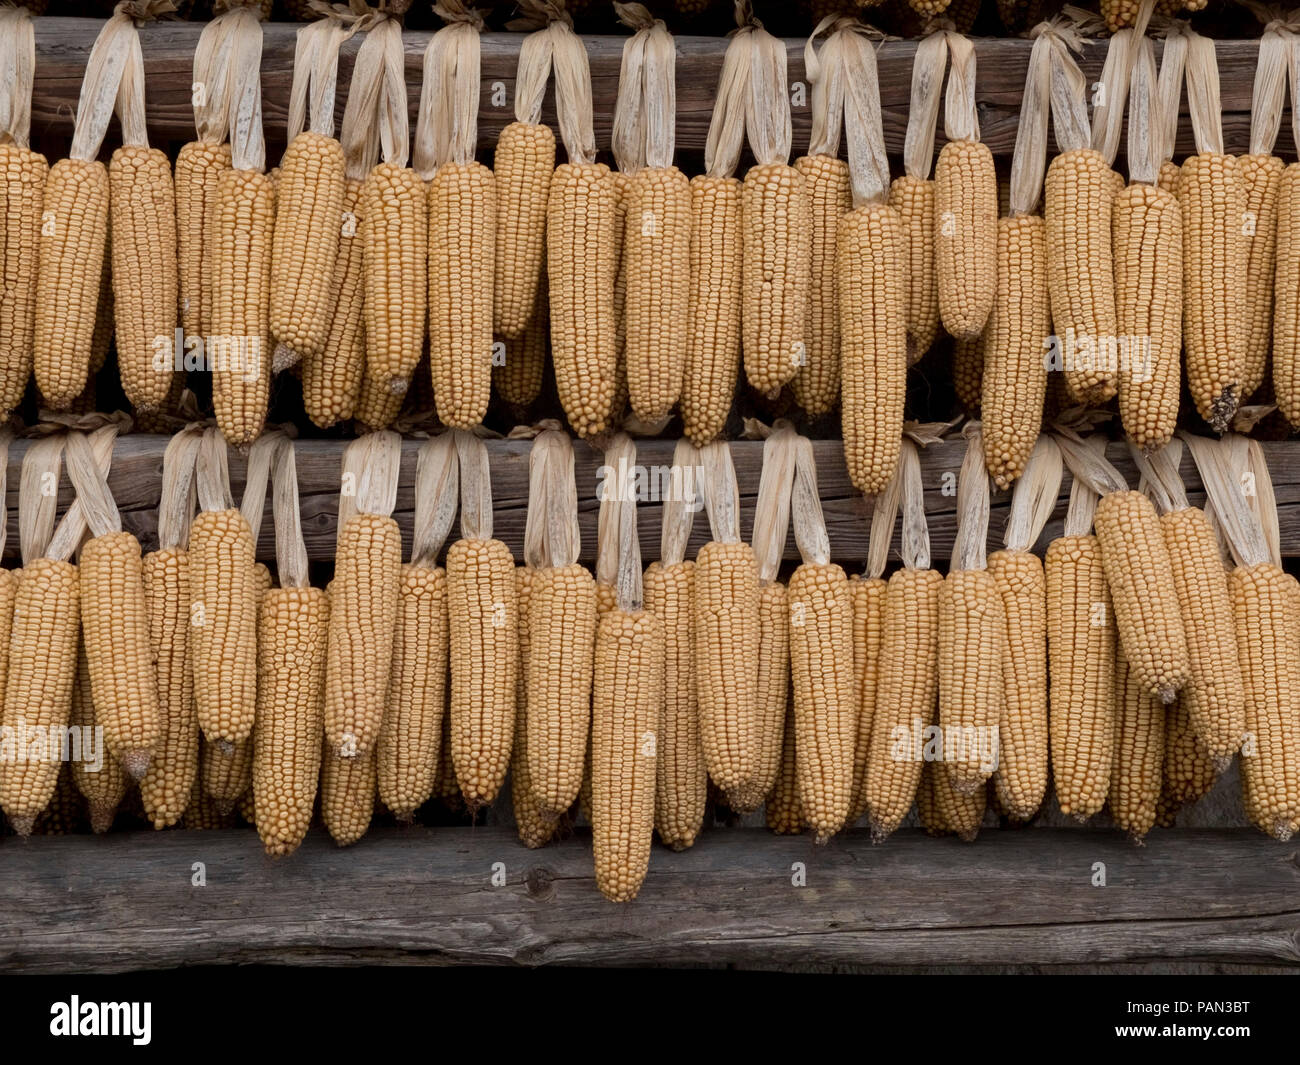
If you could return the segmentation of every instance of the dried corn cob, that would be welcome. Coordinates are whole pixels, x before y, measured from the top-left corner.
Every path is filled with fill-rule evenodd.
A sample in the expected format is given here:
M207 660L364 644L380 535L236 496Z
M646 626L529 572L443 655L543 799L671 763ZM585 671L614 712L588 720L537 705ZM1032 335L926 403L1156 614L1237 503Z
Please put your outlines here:
M343 146L333 136L333 93L318 104L328 111L328 129L316 127L314 113L312 129L289 132L291 137L281 162L277 193L269 310L269 331L274 340L273 369L283 369L324 349L332 318L335 272L339 249L341 215L344 208L345 166ZM328 23L320 24L330 43L337 39ZM304 72L294 69L295 80ZM332 51L337 61L337 44Z
M535 122L515 121L504 127L497 141L494 163L497 203L496 248L494 260L494 332L508 339L520 335L534 315L546 252L546 226L549 190L555 165L555 136L549 127Z
M810 303L804 364L798 368L791 384L796 402L811 416L828 413L839 400L841 370L840 353L840 307L837 295L838 266L837 247L840 218L853 209L848 164L827 154L805 155L797 160L794 167L803 175L811 207L811 272L809 280Z
M983 338L984 367L981 405L986 468L999 489L1006 489L1022 475L1038 436L1047 385L1043 346L1050 332L1047 286L1048 261L1043 218L1024 214L997 222L996 296Z
M350 177L345 181L338 241L338 251L334 262L331 287L337 301L329 320L326 337L319 355L306 353L302 366L302 385L305 410L314 423L324 429L351 417L356 406L365 368L365 350L363 316L363 252L359 231L364 181Z
M1115 190L1112 171L1102 153L1092 148L1077 148L1057 156L1048 168L1045 184L1044 213L1046 228L1048 280L1053 328L1066 347L1065 382L1075 403L1102 404L1116 393L1117 382L1102 347L1117 334L1111 223Z
M320 802L322 820L337 846L349 846L362 838L368 829L373 816L376 796L376 755L373 748L369 753L350 758L339 757L326 746L321 755Z
M992 156L987 146L977 140L953 140L944 145L935 166L935 269L940 317L946 330L955 337L970 340L982 332L994 300L996 276L997 181Z
M87 801L92 830L97 833L107 832L111 827L130 782L129 775L110 751L100 748L98 763L90 761L83 748L82 757L70 761L71 773L77 789ZM72 692L69 726L87 736L97 725L96 709L92 694L90 677L83 644L79 649L77 659L77 673Z
M1153 504L1139 492L1109 492L1099 502L1095 518L1098 544L1114 606L1119 637L1131 668L1143 690L1168 704L1185 684L1190 672L1188 652L1169 556Z

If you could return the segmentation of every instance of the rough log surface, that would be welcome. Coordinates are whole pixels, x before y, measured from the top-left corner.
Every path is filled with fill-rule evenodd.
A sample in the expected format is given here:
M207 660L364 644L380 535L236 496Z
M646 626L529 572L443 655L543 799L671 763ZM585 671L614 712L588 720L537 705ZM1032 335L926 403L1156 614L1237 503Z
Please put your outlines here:
M156 524L165 436L132 433L118 440L109 481L127 529L137 534L147 550L156 545ZM820 493L834 559L846 564L860 564L866 560L871 504L850 486L839 440L814 440ZM332 560L334 556L338 487L343 441L303 440L296 443L303 530L311 560ZM489 441L496 533L520 559L527 506L529 441ZM956 480L966 445L959 441L934 445L922 451L922 470L933 559L948 559L956 532ZM1300 442L1264 442L1263 446L1273 478L1280 517L1282 553L1300 557ZM599 456L587 444L574 442L582 537L581 560L590 563L595 559ZM738 440L730 444L741 494L742 536L749 538L761 471L762 443ZM404 441L396 514L409 553L413 518L415 465L420 440ZM7 485L8 527L5 557L17 557L17 507L21 460L28 444L19 441L10 447ZM659 557L662 505L655 500L637 502L641 552L647 564ZM672 440L639 440L638 465L668 470L675 444ZM993 496L989 544L999 547L1009 505L1009 492ZM1056 510L1039 543L1040 550L1061 532L1071 479L1067 472ZM1181 470L1193 505L1205 502L1199 478L1185 449ZM258 557L269 562L274 559L274 538L269 499L258 547ZM1124 445L1111 444L1107 456L1135 486L1136 471ZM702 512L696 516L689 551L693 554L709 537L708 521ZM242 494L244 461L231 452L230 466L235 498ZM73 497L65 473L61 481L60 512ZM788 537L784 557L790 562L799 560L794 537ZM893 558L898 559L896 531Z
M265 859L251 832L128 833L97 838L37 838L0 845L0 970L102 972L201 964L507 964L811 966L1087 966L1141 963L1300 966L1300 866L1295 849L1250 833L1201 831L1164 834L1140 849L1108 833L1042 830L990 834L971 845L904 832L877 848L859 831L816 849L807 837L779 838L760 830L715 831L682 855L656 848L645 887L635 903L619 907L602 900L594 885L589 840L583 835L536 852L523 849L506 829L378 830L347 851L337 850L318 829L289 860ZM194 862L205 863L206 887L191 886ZM795 862L806 867L806 887L792 886ZM504 863L505 885L492 887L493 863ZM1095 863L1105 863L1106 887L1093 886Z
M37 59L32 121L33 135L70 134L87 57L102 23L97 19L44 17L35 19ZM140 34L146 69L149 133L158 141L192 139L194 131L191 91L193 53L203 24L178 21L145 25ZM1031 42L1023 39L979 38L977 94L982 137L996 155L1011 156ZM677 146L686 151L703 149L726 41L718 37L677 36ZM499 131L512 120L514 79L522 34L488 33L482 37L482 98L478 128L482 147L494 145ZM1221 80L1224 133L1228 152L1247 152L1251 95L1258 48L1256 40L1216 41ZM282 146L297 24L266 24L262 64L264 120L269 143ZM915 41L888 41L878 51L885 143L892 154L903 150ZM615 36L584 36L592 68L597 145L607 149L624 37ZM425 30L404 33L407 84L413 123L421 85L423 52L431 34ZM340 124L353 62L361 41L359 36L343 46L337 112ZM1084 45L1081 66L1090 83L1099 76L1107 47L1104 41ZM786 39L791 83L804 80L803 39ZM803 106L793 108L795 153L807 146L811 112ZM1176 146L1179 156L1196 151L1185 109ZM1291 129L1284 121L1278 145L1279 155L1292 151ZM544 120L555 127L553 94L548 93Z

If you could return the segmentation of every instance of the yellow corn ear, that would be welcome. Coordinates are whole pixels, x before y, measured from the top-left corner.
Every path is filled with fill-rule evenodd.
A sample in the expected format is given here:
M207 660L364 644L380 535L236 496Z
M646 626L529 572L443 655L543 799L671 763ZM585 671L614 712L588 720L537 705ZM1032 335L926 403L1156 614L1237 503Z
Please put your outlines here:
M1280 840L1289 839L1300 816L1300 641L1287 575L1269 562L1234 568L1227 577L1233 604L1234 626L1246 697L1246 732L1241 761L1244 805L1258 828Z
M792 695L788 692L788 706L781 732L782 738L780 764L774 787L765 802L765 821L768 829L779 835L792 835L801 833L805 825L798 789L796 728L793 718Z
M1215 533L1203 509L1188 507L1160 515L1160 525L1168 554L1189 653L1190 674L1180 700L1204 751L1221 771L1240 747L1245 727L1245 696L1232 623L1232 604Z
M1241 275L1246 266L1243 230L1245 195L1235 156L1203 153L1189 157L1180 169L1177 192L1181 210L1184 248L1183 333L1188 387L1200 415L1217 432L1227 431L1242 397L1242 374L1245 363L1245 279Z
M502 346L501 358L497 359L494 351L493 384L500 399L510 407L520 409L529 407L540 395L548 349L550 332L549 301L546 280L543 276L533 317L523 331L515 338L498 338L496 342Z
M70 760L71 774L77 789L86 800L91 825L94 832L103 833L111 828L119 807L127 792L131 779L116 757L107 749L100 747L101 763L96 767L84 757ZM72 692L69 726L85 735L99 723L93 696L84 645L79 648L77 660L77 673Z
M597 616L595 583L588 569L576 563L536 572L530 589L529 618L530 671L527 680L527 754L529 779L542 816L554 820L571 807L581 787L590 721L593 659Z
M1163 705L1144 689L1138 677L1130 668L1121 646L1117 654L1114 689L1115 710L1113 716L1114 741L1109 800L1109 808L1116 826L1127 833L1132 840L1140 844L1155 822L1163 780L1165 710Z
M116 532L92 538L83 546L79 568L82 629L97 721L103 728L104 740L134 780L143 776L165 726L160 712L149 632L148 612L143 583L140 543L131 532Z
M1095 529L1114 608L1119 637L1130 667L1146 692L1168 704L1191 676L1188 648L1170 560L1161 526L1151 501L1138 491L1112 492L1101 498L1096 511Z
M902 223L903 243L907 262L905 316L907 339L908 365L914 364L931 348L938 334L940 321L935 261L935 182L906 175L894 180L890 186L888 202L898 213Z
M269 589L262 599L259 622L259 673L258 706L253 743L252 793L256 812L256 826L266 853L275 856L291 854L300 845L311 823L320 772L324 674L331 602L323 590L309 587Z
M1049 546L1044 559L1047 600L1050 753L1054 786L1061 811L1083 822L1101 810L1109 792L1113 744L1114 703L1112 699L1117 641L1114 613L1096 536L1057 537Z
M157 829L170 827L184 815L197 775L199 751L199 732L189 651L191 590L189 555L184 549L167 548L145 554L141 570L148 614L151 655L155 666L159 707L163 728L146 773L139 783L145 814Z
M1161 164L1156 184L1157 187L1172 194L1176 194L1178 181L1181 169L1179 165L1169 160Z
M332 839L339 847L352 845L365 835L373 818L377 784L376 754L373 748L369 753L350 758L339 757L326 747L321 756L320 803L322 819Z
M1246 403L1265 380L1272 339L1277 239L1279 190L1284 162L1274 155L1243 155L1238 161L1239 174L1244 193L1243 239L1246 261L1241 313L1245 338L1241 376L1241 400Z
M804 176L792 166L778 163L751 167L742 184L743 265L742 270L742 348L745 372L750 385L763 395L774 397L807 361L809 294L812 248L812 203Z
M699 447L713 441L721 433L731 409L740 362L741 316L741 277L744 258L742 231L742 185L737 179L700 175L691 179L691 229L688 316L681 408L684 434Z
M953 339L953 383L958 400L970 416L979 416L981 412L985 358L985 348L984 335L970 339Z
M254 543L249 526L238 510L205 511L196 516L191 527L189 556L192 600L189 610L194 696L199 726L210 741L240 742L251 735L255 714L255 703L249 701L249 689L255 689L256 665L256 589L254 583Z
M1185 694L1165 709L1165 740L1161 800L1157 815L1157 824L1172 828L1179 809L1197 801L1210 791L1217 776L1213 763L1205 753L1192 725L1191 717L1185 706Z
M826 154L797 158L794 168L803 175L811 207L811 269L809 283L809 310L804 364L799 366L791 383L795 401L812 417L828 413L839 402L841 369L837 247L840 218L853 208L848 163Z
M995 778L997 794L1009 817L1022 822L1030 820L1040 807L1046 790L1048 773L1049 711L1046 578L1041 560L1029 551L1003 550L988 556L988 569L1001 598L1006 625L1002 665L1004 685L1003 715L999 728L999 766Z
M275 202L275 190L270 176L251 170L223 170L218 181L214 247L216 259L209 337L205 339L205 352L212 361L213 403L217 421L227 441L234 447L245 448L260 435L267 415L270 395L271 355L269 317Z
M238 820L237 814L232 810L224 811L218 808L218 804L204 792L197 777L180 825L187 830L217 830L235 828Z
M555 166L555 137L549 126L512 122L500 133L494 159L497 207L494 267L494 332L506 338L516 337L527 327L538 299L538 287L546 255L546 229L548 213L548 195Z
M641 169L628 178L622 256L625 284L625 359L629 398L633 412L644 421L657 421L668 416L682 392L690 290L691 190L687 177L675 167Z
M116 341L122 386L129 402L146 413L159 408L165 400L172 381L175 365L157 365L158 353L173 353L178 301L176 212L171 165L166 153L151 147L126 145L113 151L109 167L112 276Z
M711 541L699 550L695 566L694 615L695 660L702 749L710 778L745 808L755 808L745 788L752 788L758 769L757 686L759 635L759 599L757 563L749 544Z
M3 254L4 284L0 292L0 415L6 415L20 404L32 370L34 329L38 287L38 267L43 201L49 168L44 155L14 144L0 145L0 248Z
M969 339L980 335L991 311L995 292L995 264L998 199L996 171L989 147L978 141L951 141L943 146L935 166L935 271L940 318L946 330L956 338Z
M401 410L407 394L403 391L395 392L378 377L373 375L368 366L364 373L360 391L353 411L358 433L363 433L383 430L391 427Z
M441 567L402 566L386 709L377 747L377 773L379 797L399 821L411 821L417 809L432 796L447 701L448 679L448 654L446 573Z
M96 312L96 319L92 336L86 388L82 397L95 395L94 375L103 368L114 333L115 309L112 287L111 238L106 252ZM141 413L137 419L137 428L141 428L148 420L149 414ZM169 399L175 389L177 378L173 376Z
M904 251L901 222L896 211L885 204L858 207L841 218L838 247L841 345L843 368L842 398L845 459L853 486L869 496L882 492L894 474L900 453L906 392L907 353L904 318L905 282L902 271Z
M655 797L655 827L663 843L678 852L692 846L703 826L707 796L707 776L701 744L696 691L692 612L695 564L689 560L667 566L655 561L644 573L644 606L662 622L665 646L665 691L662 725L658 739Z
M849 815L845 825L852 826L864 815L867 805L866 782L879 672L887 582L879 578L865 578L854 576L849 581L853 618L853 646L855 695L857 711L853 782Z
M758 767L752 787L743 789L742 797L755 805L765 799L774 787L781 766L783 729L790 696L789 607L786 585L774 581L759 587L759 653L757 670L755 727L757 731Z
M1289 252L1300 240L1300 163L1288 165L1279 180L1277 216L1277 245L1284 253L1277 256L1274 294L1275 306L1273 317L1273 382L1275 397L1280 410L1292 426L1300 425L1300 265Z
M957 835L963 842L973 842L977 836L987 807L987 789L979 788L969 795L962 795L955 791L942 765L932 760L924 764L917 796L918 813L922 828L931 836Z
M612 901L625 902L636 898L648 869L654 824L657 748L664 698L664 640L662 624L655 615L643 610L629 613L616 609L602 619L596 636L592 709L592 820L596 881L601 894Z
M857 716L853 638L853 611L847 576L838 565L804 563L791 574L788 590L790 609L790 663L793 682L797 772L803 813L818 842L825 842L845 825L851 801Z
M173 176L178 246L178 283L179 305L184 332L187 336L204 337L208 333L212 290L213 253L205 241L207 215L215 203L220 174L231 167L231 148L228 142L220 145L194 140L184 145L177 155Z
M273 266L269 310L270 332L277 345L273 358L277 367L284 368L322 350L328 333L334 297L334 279L344 198L345 170L344 152L338 139L306 130L290 141L282 159L277 187L276 219L272 258Z
M374 378L379 387L403 394L420 359L425 330L428 285L427 264L428 223L426 194L423 183L413 169L386 162L373 167L362 188L361 230L363 257L363 305L368 375Z
M571 426L580 437L591 437L608 429L616 388L616 362L614 288L616 262L614 254L615 184L604 164L566 164L556 167L549 194L546 230L552 352L559 397Z
M472 813L495 799L509 767L513 742L519 634L514 560L508 548L499 540L461 540L451 545L446 560L451 678L450 714L453 761L465 801Z
M385 515L359 513L345 523L338 544L333 585L329 652L326 671L324 722L326 738L331 750L343 759L367 754L379 740L387 701L401 588L401 533L394 519Z
M535 793L527 756L528 671L531 658L531 639L530 618L532 589L540 570L526 566L515 567L515 584L519 615L519 655L515 695L515 721L510 770L511 799L517 832L522 843L531 849L541 848L553 838L560 822L544 815ZM588 752L583 750L584 761Z
M22 573L22 569L11 570L0 568L0 715L3 714L3 695L8 683L9 648L14 625L17 594Z
M57 161L50 169L45 184L39 237L35 320L33 336L33 363L37 386L47 407L63 410L75 400L85 385L99 289L106 251L109 207L109 176L104 164L68 158Z
M939 681L939 607L944 578L936 571L925 569L903 569L891 576L886 592L874 715L866 779L866 795L873 839L878 842L890 835L908 814L917 792L923 763L919 748L923 730L935 722Z
M1049 164L1044 185L1044 215L1046 227L1049 287L1053 327L1065 347L1066 363L1062 371L1073 401L1097 406L1116 395L1117 378L1101 346L1112 342L1117 331L1115 282L1112 243L1112 217L1115 194L1114 173L1101 153L1090 147L1061 153Z
M1006 489L1022 475L1039 434L1047 386L1044 343L1050 332L1047 286L1048 270L1044 220L1036 215L1022 215L997 221L996 296L984 335L984 365L981 410L985 464L998 489Z
M481 423L487 411L492 381L494 255L496 234L496 187L491 170L481 164L448 162L438 168L428 188L428 270L430 359L438 417L451 428L472 428Z
M240 800L252 785L253 741L251 737L235 743L228 752L217 744L205 739L200 751L200 777L204 791L216 804L219 811L225 813L236 809Z
M327 332L319 353L305 352L302 363L302 385L304 408L311 420L321 428L328 428L351 417L356 406L365 368L365 347L363 317L363 254L360 230L361 197L364 181L347 178L344 188L338 231L338 248L333 266L330 294L335 301L328 313Z
M615 170L609 173L614 191L613 241L601 250L610 259L614 280L613 292L615 365L614 382L614 396L610 408L610 416L614 424L621 424L628 405L628 387L626 351L626 295L627 273L623 251L625 239L626 221L631 178L627 173Z
M944 763L954 790L961 795L972 795L993 773L999 751L1000 728L1005 706L1003 663L1007 632L1005 613L997 585L988 570L958 570L947 574L939 599L939 723L942 729Z
M1115 284L1117 330L1129 350L1118 371L1118 400L1123 427L1136 446L1146 450L1158 450L1171 440L1178 419L1182 330L1183 253L1180 210L1175 196L1155 186L1133 183L1116 196L1113 207L1113 261Z

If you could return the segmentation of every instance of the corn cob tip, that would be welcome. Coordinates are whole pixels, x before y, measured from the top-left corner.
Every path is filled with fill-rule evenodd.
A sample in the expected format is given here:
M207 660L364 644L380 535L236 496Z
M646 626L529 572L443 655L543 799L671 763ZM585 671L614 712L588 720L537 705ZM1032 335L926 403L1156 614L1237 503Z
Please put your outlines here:
M391 395L404 395L408 390L410 382L408 378L399 375L390 378L388 382L388 389Z
M1128 837L1129 841L1136 847L1146 847L1145 832L1140 832L1136 830L1130 830Z
M1283 818L1274 820L1272 829L1268 833L1271 837L1279 842L1289 842L1294 834L1294 825Z
M238 798L233 799L225 798L218 799L212 798L213 805L219 815L224 817L232 813L238 805Z
M1239 403L1237 392L1238 387L1235 383L1226 387L1212 402L1209 423L1214 431L1221 434L1229 431L1236 413Z
M17 816L10 816L9 820L11 826L19 837L26 838L30 837L34 829L36 817L32 816L21 815Z
M272 358L272 374L277 375L299 363L302 355L280 341L274 348Z
M1158 690L1158 697L1161 703L1167 706L1175 702L1178 697L1179 688L1173 687L1163 687Z
M871 840L873 845L879 845L884 843L893 833L898 826L879 822L873 819L870 823Z
M134 749L124 752L120 759L122 765L133 780L139 780L145 776L151 762L152 754L151 749Z
M228 757L234 754L235 748L233 741L225 739L218 739L213 742L216 749L223 756Z
M117 813L117 806L93 801L88 803L89 818L92 830L96 834L104 834L111 829Z

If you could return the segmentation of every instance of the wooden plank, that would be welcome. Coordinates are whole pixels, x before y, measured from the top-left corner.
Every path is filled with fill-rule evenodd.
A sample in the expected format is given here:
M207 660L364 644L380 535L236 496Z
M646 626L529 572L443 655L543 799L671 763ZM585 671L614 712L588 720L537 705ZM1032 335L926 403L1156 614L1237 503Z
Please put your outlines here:
M118 440L109 481L126 527L140 536L147 550L156 543L156 514L166 436L133 433ZM310 558L321 561L334 558L339 468L344 442L310 439L296 442L303 529ZM818 440L814 442L820 491L834 559L855 566L866 560L871 504L851 488L839 440ZM521 560L527 505L527 441L489 440L497 534ZM955 534L955 480L965 451L963 442L940 442L922 452L922 473L932 550L936 562L949 558ZM1283 555L1300 557L1300 441L1262 443L1277 493ZM581 560L590 564L595 559L599 456L586 443L574 442L582 537ZM743 537L750 535L761 470L762 443L736 440L731 446L741 494ZM413 488L418 439L404 441L396 515L409 551L414 509ZM17 558L17 508L21 461L28 444L20 440L9 449L7 558ZM657 498L637 503L642 556L647 564L659 557L662 504ZM668 440L638 441L638 465L664 472L670 465L675 442ZM994 494L990 522L990 545L999 546L1010 499L1009 493ZM1039 543L1040 550L1061 531L1071 479L1066 473L1056 510ZM1111 444L1107 456L1134 485L1137 474L1124 445ZM1181 468L1193 504L1204 502L1200 480L1186 451ZM269 505L258 544L258 557L270 563L274 557L274 538ZM708 523L702 512L695 521L689 551L694 552L709 539ZM230 464L236 499L242 490L245 462L232 452ZM65 474L61 482L60 511L72 500ZM798 561L798 550L791 535L785 546L785 560ZM896 534L892 556L897 561L898 538Z
M87 57L102 22L96 19L44 17L35 20L37 57L32 129L38 140L47 135L70 136ZM202 24L173 20L145 25L140 34L146 69L149 131L156 140L187 141L194 133L191 93L193 54ZM977 98L983 139L997 155L1010 156L1016 134L1020 101L1031 42L1019 39L979 38L976 42L978 62ZM678 35L677 146L686 151L703 149L726 39ZM489 33L482 37L482 99L479 118L480 143L484 149L494 145L501 129L513 118L513 90L521 34ZM1254 40L1216 42L1221 74L1224 132L1229 152L1247 152L1251 93L1258 47ZM265 129L274 157L282 145L297 24L266 24L262 68ZM878 56L885 138L889 152L901 154L909 104L914 41L889 41L880 46ZM615 36L585 36L592 73L597 145L608 148L624 37ZM406 77L413 122L417 110L428 31L405 32ZM1099 76L1107 43L1094 41L1084 44L1081 67L1091 82ZM810 114L806 104L793 109L795 153L801 152L809 142ZM804 80L803 39L786 39L791 83ZM360 38L343 46L339 86L347 86ZM1185 111L1176 147L1180 156L1195 150ZM1278 148L1280 154L1292 151L1290 125L1284 121ZM544 120L556 126L552 97L548 95ZM337 110L340 123L346 92L341 87Z
M589 839L585 833L540 851L526 851L506 828L376 830L351 849L338 850L316 829L297 854L281 862L265 859L251 831L145 833L5 840L0 849L0 970L105 972L204 964L432 964L733 965L737 967L1087 965L1166 963L1300 966L1300 868L1294 849L1245 831L1162 832L1141 849L1108 832L1037 830L987 832L974 846L903 831L881 847L857 830L818 849L805 837L775 837L762 830L712 831L684 854L656 848L640 898L625 907L604 902L594 886ZM195 862L203 862L206 886L192 886ZM491 886L495 862L504 864L504 886ZM1099 862L1105 864L1105 887L1093 885ZM807 886L793 886L802 865Z

